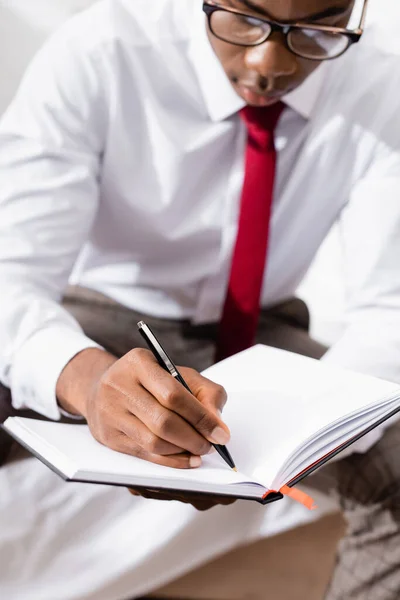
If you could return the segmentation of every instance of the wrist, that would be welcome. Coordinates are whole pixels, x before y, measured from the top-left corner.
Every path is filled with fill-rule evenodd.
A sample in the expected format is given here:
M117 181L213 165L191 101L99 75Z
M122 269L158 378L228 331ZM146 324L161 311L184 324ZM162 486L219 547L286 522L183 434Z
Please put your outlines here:
M89 348L76 355L65 367L59 377L56 388L56 394L58 402L61 408L72 415L81 416L87 419L87 403L94 393L98 383L103 375L118 359L111 354L103 350L96 348Z

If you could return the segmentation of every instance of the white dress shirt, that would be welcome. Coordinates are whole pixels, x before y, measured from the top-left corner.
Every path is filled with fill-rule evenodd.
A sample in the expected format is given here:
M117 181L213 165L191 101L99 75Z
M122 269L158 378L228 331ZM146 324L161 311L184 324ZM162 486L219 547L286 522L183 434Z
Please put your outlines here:
M236 113L242 105L219 66L206 38L200 0L150 0L123 0L106 0L70 22L43 49L26 75L21 91L0 126L0 379L12 388L15 405L33 407L54 418L59 416L54 390L59 371L76 352L93 344L58 303L74 266L72 281L101 291L130 307L161 316L190 317L195 321L216 320L221 312L235 234L243 172L245 133ZM332 222L341 217L347 276L348 328L326 359L400 381L400 125L397 115L400 72L395 56L375 50L366 37L359 46L325 68L287 100L288 107L278 127L279 166L268 271L263 294L263 305L273 304L292 295ZM232 548L321 516L285 499L266 508L245 501L199 514L191 506L133 498L123 489L65 483L34 458L25 458L0 469L0 596L12 600L115 600L140 596Z
M158 317L189 318L195 323L217 321L222 310L237 227L239 204L244 174L245 129L237 114L244 104L232 88L207 39L200 0L153 0L149 11L148 0L103 0L85 13L74 18L45 45L28 70L19 93L0 124L0 380L12 389L14 406L32 408L55 419L60 418L54 390L60 371L76 353L94 344L59 303L68 281L98 290L126 306ZM264 307L292 297L333 222L342 215L347 276L348 326L343 336L327 355L327 359L400 382L400 121L397 114L400 79L397 58L377 51L366 39L340 59L325 64L296 92L286 97L287 108L277 127L278 168L268 263L262 295Z

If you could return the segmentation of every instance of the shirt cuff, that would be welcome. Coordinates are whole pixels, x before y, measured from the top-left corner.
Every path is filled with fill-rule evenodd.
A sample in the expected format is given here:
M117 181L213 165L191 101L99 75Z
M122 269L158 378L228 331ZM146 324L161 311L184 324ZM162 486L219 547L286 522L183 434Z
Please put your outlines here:
M10 375L10 380L13 404L16 409L31 409L53 420L61 419L61 413L56 396L56 387L59 376L67 364L78 354L85 349L94 348L104 349L89 338L81 331L62 326L51 326L37 332L20 348L15 357Z

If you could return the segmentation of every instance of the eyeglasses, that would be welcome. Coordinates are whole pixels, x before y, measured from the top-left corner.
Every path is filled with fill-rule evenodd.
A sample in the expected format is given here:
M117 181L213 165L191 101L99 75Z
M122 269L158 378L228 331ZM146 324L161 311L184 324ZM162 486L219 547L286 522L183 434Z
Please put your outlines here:
M286 45L291 52L300 57L311 60L322 61L335 59L345 53L352 44L359 42L364 32L368 0L364 0L363 8L359 27L354 30L343 28L304 23L286 24L244 14L233 8L227 8L212 2L204 2L203 10L207 16L210 29L214 36L226 42L239 46L251 47L260 45L266 42L273 32L281 32L285 37Z

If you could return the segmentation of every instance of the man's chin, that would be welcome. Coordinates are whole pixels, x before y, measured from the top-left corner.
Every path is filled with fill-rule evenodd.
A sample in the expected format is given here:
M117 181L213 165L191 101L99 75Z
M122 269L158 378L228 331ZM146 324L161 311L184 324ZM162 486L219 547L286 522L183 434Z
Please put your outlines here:
M270 96L259 94L247 88L239 85L237 90L240 96L246 103L248 105L255 107L267 107L271 106L275 104L281 100L282 96L268 97Z

